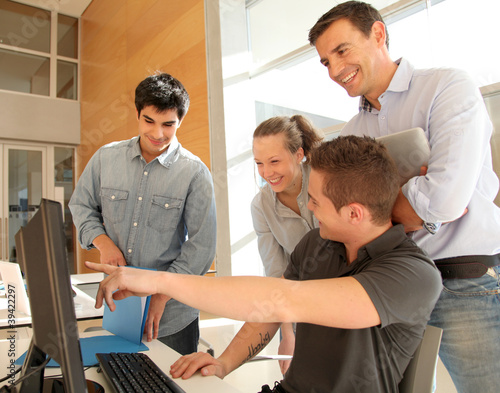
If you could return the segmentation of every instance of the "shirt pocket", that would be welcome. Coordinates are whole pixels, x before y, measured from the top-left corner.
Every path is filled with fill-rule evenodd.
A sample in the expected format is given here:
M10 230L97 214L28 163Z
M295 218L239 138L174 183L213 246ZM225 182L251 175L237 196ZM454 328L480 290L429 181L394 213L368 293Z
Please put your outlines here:
M123 219L125 215L127 202L128 198L128 191L109 188L102 188L101 192L102 214L105 219L112 223L120 223Z
M161 233L170 230L176 229L180 220L182 209L184 203L183 199L174 198L156 195L155 194L152 198L151 208L149 213L147 225L153 229Z

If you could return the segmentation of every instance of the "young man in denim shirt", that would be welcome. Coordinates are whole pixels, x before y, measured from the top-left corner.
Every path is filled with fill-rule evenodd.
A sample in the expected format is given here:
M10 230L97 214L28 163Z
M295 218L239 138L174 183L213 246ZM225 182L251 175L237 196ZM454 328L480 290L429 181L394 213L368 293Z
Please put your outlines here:
M111 143L99 149L88 163L78 182L69 205L71 210L81 246L86 249L97 248L100 253L100 263L117 266L125 265L149 268L183 274L204 275L209 268L215 256L216 236L216 220L215 201L212 178L208 169L200 159L182 147L175 136L189 108L189 96L183 85L169 74L163 73L149 76L138 85L135 92L135 102L139 127L139 135L129 140ZM163 342L179 352L184 354L196 351L199 336L198 311L164 295L154 295L151 300L145 329L148 341L158 337Z

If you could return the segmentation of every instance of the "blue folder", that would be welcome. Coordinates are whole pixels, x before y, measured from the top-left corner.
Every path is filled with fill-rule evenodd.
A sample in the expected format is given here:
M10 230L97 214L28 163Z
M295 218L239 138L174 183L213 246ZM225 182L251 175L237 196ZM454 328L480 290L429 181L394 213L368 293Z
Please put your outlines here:
M95 355L97 353L122 352L129 353L135 353L141 351L146 351L150 349L143 343L137 344L116 335L105 335L103 336L97 336L82 338L80 340L80 345L82 354L83 366L88 367L96 365L97 361ZM22 365L26 355L26 351L15 362L16 365ZM52 358L47 365L47 367L60 367L58 363Z
M103 316L103 328L112 333L138 345L142 342L142 338L150 300L150 296L141 298L139 297L132 296L121 300L115 301L116 308L112 313L106 303Z
M96 365L96 359L95 354L100 353L119 352L132 353L149 350L148 346L142 343L142 339L150 300L151 296L145 297L138 297L132 296L121 300L115 301L116 309L112 312L105 303L102 327L114 335L108 335L80 338L80 345L82 354L83 365L86 367ZM26 352L16 360L16 365L23 364ZM52 359L47 366L50 367L59 367L58 363Z

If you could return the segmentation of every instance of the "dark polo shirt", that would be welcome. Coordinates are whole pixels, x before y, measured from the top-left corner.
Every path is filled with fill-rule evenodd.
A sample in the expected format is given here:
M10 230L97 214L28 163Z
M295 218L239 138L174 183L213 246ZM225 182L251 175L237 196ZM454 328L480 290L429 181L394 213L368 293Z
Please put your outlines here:
M304 323L297 323L296 343L293 359L282 385L289 393L325 392L345 393L368 392L395 392L405 370L422 337L427 322L441 291L442 285L441 277L434 264L416 244L407 237L402 226L398 225L388 230L382 235L359 250L357 259L348 265L344 244L323 239L319 235L319 229L311 230L297 246L285 273L285 278L295 280L308 280L352 276L363 286L378 311L381 321L379 326L362 329L339 329Z

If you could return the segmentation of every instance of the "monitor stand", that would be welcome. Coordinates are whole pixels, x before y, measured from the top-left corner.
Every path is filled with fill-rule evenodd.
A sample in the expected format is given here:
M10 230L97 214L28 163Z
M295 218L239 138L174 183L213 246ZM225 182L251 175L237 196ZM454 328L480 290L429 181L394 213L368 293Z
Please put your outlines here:
M20 383L16 391L20 393L65 393L65 390L62 377L56 377L44 376L44 367L40 368L46 358L46 354L36 346L32 340L22 367L21 378L24 374L27 378ZM104 393L105 391L101 385L91 380L86 380L87 393Z
M63 382L63 378L57 378L45 377L44 380L42 393L65 393ZM87 393L104 393L105 391L103 387L99 383L86 379L87 389Z

